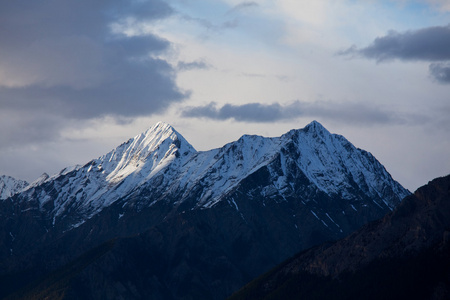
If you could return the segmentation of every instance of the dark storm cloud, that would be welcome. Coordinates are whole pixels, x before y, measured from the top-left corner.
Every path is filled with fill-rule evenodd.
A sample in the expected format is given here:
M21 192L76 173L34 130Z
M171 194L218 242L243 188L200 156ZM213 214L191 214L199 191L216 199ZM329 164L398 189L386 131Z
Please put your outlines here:
M173 83L170 79L155 72L153 70L172 72L171 67L164 61L152 59L138 62L116 66L120 74L112 73L108 80L98 85L88 86L81 88L74 88L66 85L46 86L37 85L15 88L0 88L0 92L2 107L14 108L23 112L28 111L39 111L45 114L45 112L78 119L88 119L108 115L130 117L149 114L163 111L172 101L180 99L180 93L173 89Z
M134 36L125 38L117 38L106 42L105 45L110 49L114 49L114 53L126 57L140 57L145 55L151 52L158 52L166 50L170 45L168 41L158 38L159 37L148 35L150 36Z
M13 109L19 115L22 111L24 118L36 108L44 117L47 112L67 118L83 119L107 115L125 116L129 117L152 114L163 111L172 103L183 100L187 95L178 89L175 82L175 70L165 61L154 57L168 49L171 43L154 35L128 37L111 31L112 24L127 18L150 22L154 20L167 17L173 13L172 8L161 0L135 1L104 0L94 1L83 0L75 1L65 1L57 0L43 1L20 0L16 1L4 1L0 6L0 106L2 110Z
M431 76L437 81L441 83L450 83L449 64L444 62L450 60L450 25L446 26L438 26L425 28L413 31L408 31L401 33L395 31L391 31L385 36L376 38L372 44L364 48L358 48L354 46L337 54L352 57L363 57L369 59L373 59L379 62L394 60L396 59L404 61L416 61L437 62L430 65L429 70Z
M204 106L190 107L185 108L181 113L184 117L213 119L218 120L225 120L232 119L242 122L274 122L293 119L300 117L321 117L343 123L367 125L382 124L397 124L407 122L408 118L386 110L361 103L336 103L323 101L307 102L296 101L289 104L283 105L276 103L270 104L252 103L240 105L226 104L219 108L216 103L212 102ZM421 117L425 121L425 117Z

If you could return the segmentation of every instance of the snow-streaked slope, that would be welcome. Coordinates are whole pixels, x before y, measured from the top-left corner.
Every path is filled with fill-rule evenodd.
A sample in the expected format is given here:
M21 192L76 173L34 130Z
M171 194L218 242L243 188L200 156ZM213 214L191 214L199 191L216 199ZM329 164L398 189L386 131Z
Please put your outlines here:
M394 180L381 163L378 162L373 155L368 152L355 147L341 135L331 134L319 123L314 121L302 130L294 130L281 137L293 143L298 154L297 164L307 177L313 182L323 191L329 195L334 194L340 195L343 199L351 199L355 197L354 190L359 189L364 190L366 195L373 198L381 198L391 210L399 201L391 198L399 198L401 199L411 193ZM394 194L389 194L388 190Z
M292 184L292 179L300 176L307 178L308 189L320 190L332 197L354 201L371 198L377 206L392 208L409 192L391 178L385 169L370 153L356 148L342 136L331 134L315 120L303 129L293 130L280 137L271 138L245 135L235 142L230 143L221 148L202 152L198 152L177 132L169 124L159 123L105 155L84 165L66 169L51 177L44 177L34 183L20 195L23 200L38 199L41 210L45 210L55 223L69 215L71 226L75 227L118 200L123 201L123 207L127 206L128 201L139 201L141 206L149 207L160 201L172 202L175 208L188 200L189 209L205 209L213 206L237 189L242 181L262 168L268 168L271 175L271 184L262 187L262 194L278 195L282 198L301 199L308 202L307 196L299 194L302 189Z
M171 164L180 165L197 151L168 124L160 122L145 132L129 140L107 154L80 167L75 167L68 170L65 169L55 176L49 177L42 177L25 192L24 199L39 199L41 209L48 211L53 217L54 223L69 213L76 215L76 222L75 226L80 224L120 198L127 195L165 168Z
M3 200L23 190L28 184L26 181L16 179L12 177L4 175L0 176L0 200Z
M187 163L185 167L178 176L177 181L184 191L182 199L188 196L191 190L201 185L203 189L203 191L197 202L197 207L207 208L215 204L241 181L261 167L266 165L273 159L275 154L279 151L281 144L281 140L277 138L266 138L259 136L253 136L245 135L237 141L228 144L221 148L199 153L191 160Z
M148 180L161 170L169 165L178 157L184 160L192 154L196 152L192 146L168 124L160 122L150 129L130 140L96 161L97 168L101 169L102 173L107 174L106 181L112 184L119 182L132 175L133 179L140 181L143 179ZM137 182L129 182L134 185Z
M178 201L182 201L192 195L192 190L197 190L200 185L203 192L197 198L196 207L207 208L213 206L244 179L262 167L270 165L275 159L280 159L281 169L270 168L274 182L270 189L275 189L280 195L285 196L295 193L294 188L288 182L292 175L286 166L294 165L320 190L331 196L338 196L344 199L357 201L361 193L377 201L383 201L385 205L391 209L409 192L396 182L392 178L382 165L368 152L356 148L342 136L329 133L320 123L314 121L303 129L293 130L280 137L273 138L245 135L235 142L230 143L221 148L198 153L178 172L177 176L171 178L171 190L184 190Z

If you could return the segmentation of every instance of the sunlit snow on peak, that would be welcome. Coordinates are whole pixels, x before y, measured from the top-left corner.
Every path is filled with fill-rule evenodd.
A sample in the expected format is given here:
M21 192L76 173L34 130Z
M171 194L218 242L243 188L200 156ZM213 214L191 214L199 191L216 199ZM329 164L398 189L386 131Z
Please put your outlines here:
M315 187L325 194L350 201L360 201L354 191L356 185L362 189L365 197L372 197L392 209L398 199L409 193L394 181L384 168L370 153L356 148L342 136L330 133L319 123L315 121L304 128L290 131L280 137L268 138L256 135L245 135L221 148L198 152L176 131L169 124L161 122L117 147L107 154L80 167L65 169L59 174L43 180L39 199L41 207L51 207L55 222L68 211L76 211L77 216L73 224L78 225L121 198L125 203L135 195L144 195L139 198L143 205L151 206L162 199L175 199L173 205L181 205L187 199L191 199L192 208L206 209L215 205L236 189L244 179L265 167L273 181L262 191L269 196L278 193L282 198L292 196L296 189L289 181L301 175L307 187ZM39 186L32 185L29 189L31 194L40 190ZM56 194L51 191L60 191Z

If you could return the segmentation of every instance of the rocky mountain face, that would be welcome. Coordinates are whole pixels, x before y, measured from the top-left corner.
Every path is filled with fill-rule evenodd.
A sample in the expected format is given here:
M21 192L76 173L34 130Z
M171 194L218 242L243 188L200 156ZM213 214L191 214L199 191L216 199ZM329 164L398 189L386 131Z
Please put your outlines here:
M25 181L16 179L12 177L4 175L0 176L0 201L4 199L8 198L17 193L23 190L29 184Z
M450 175L432 181L420 188L413 195L407 196L396 209L381 219L368 224L344 239L307 250L287 261L248 285L229 299L330 299L401 299L450 299Z
M31 184L20 193L0 202L0 280L0 297L9 294L15 296L60 293L65 299L98 299L120 297L131 299L223 299L251 279L299 251L326 241L341 238L368 222L381 217L396 207L409 192L394 180L385 169L370 153L356 148L342 136L331 134L315 120L303 129L293 130L276 139L247 135L221 148L199 153L169 124L159 123L105 155L84 165L65 169L53 176L45 176ZM34 286L26 286L26 282L34 282ZM45 278L37 283L35 278Z

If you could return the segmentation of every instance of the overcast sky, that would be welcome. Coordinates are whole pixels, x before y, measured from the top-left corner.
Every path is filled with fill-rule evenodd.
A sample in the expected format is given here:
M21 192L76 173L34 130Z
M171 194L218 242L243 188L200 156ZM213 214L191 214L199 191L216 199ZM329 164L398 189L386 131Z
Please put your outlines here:
M412 191L436 177L450 174L450 2L446 0L260 0L250 1L228 0L97 0L0 1L0 173L31 181L45 172L52 174L67 166L85 163L104 154L128 139L144 131L159 121L170 123L198 150L208 150L238 139L243 133L277 137L293 128L301 128L316 119L331 132L343 135L356 146L372 153L401 184Z

